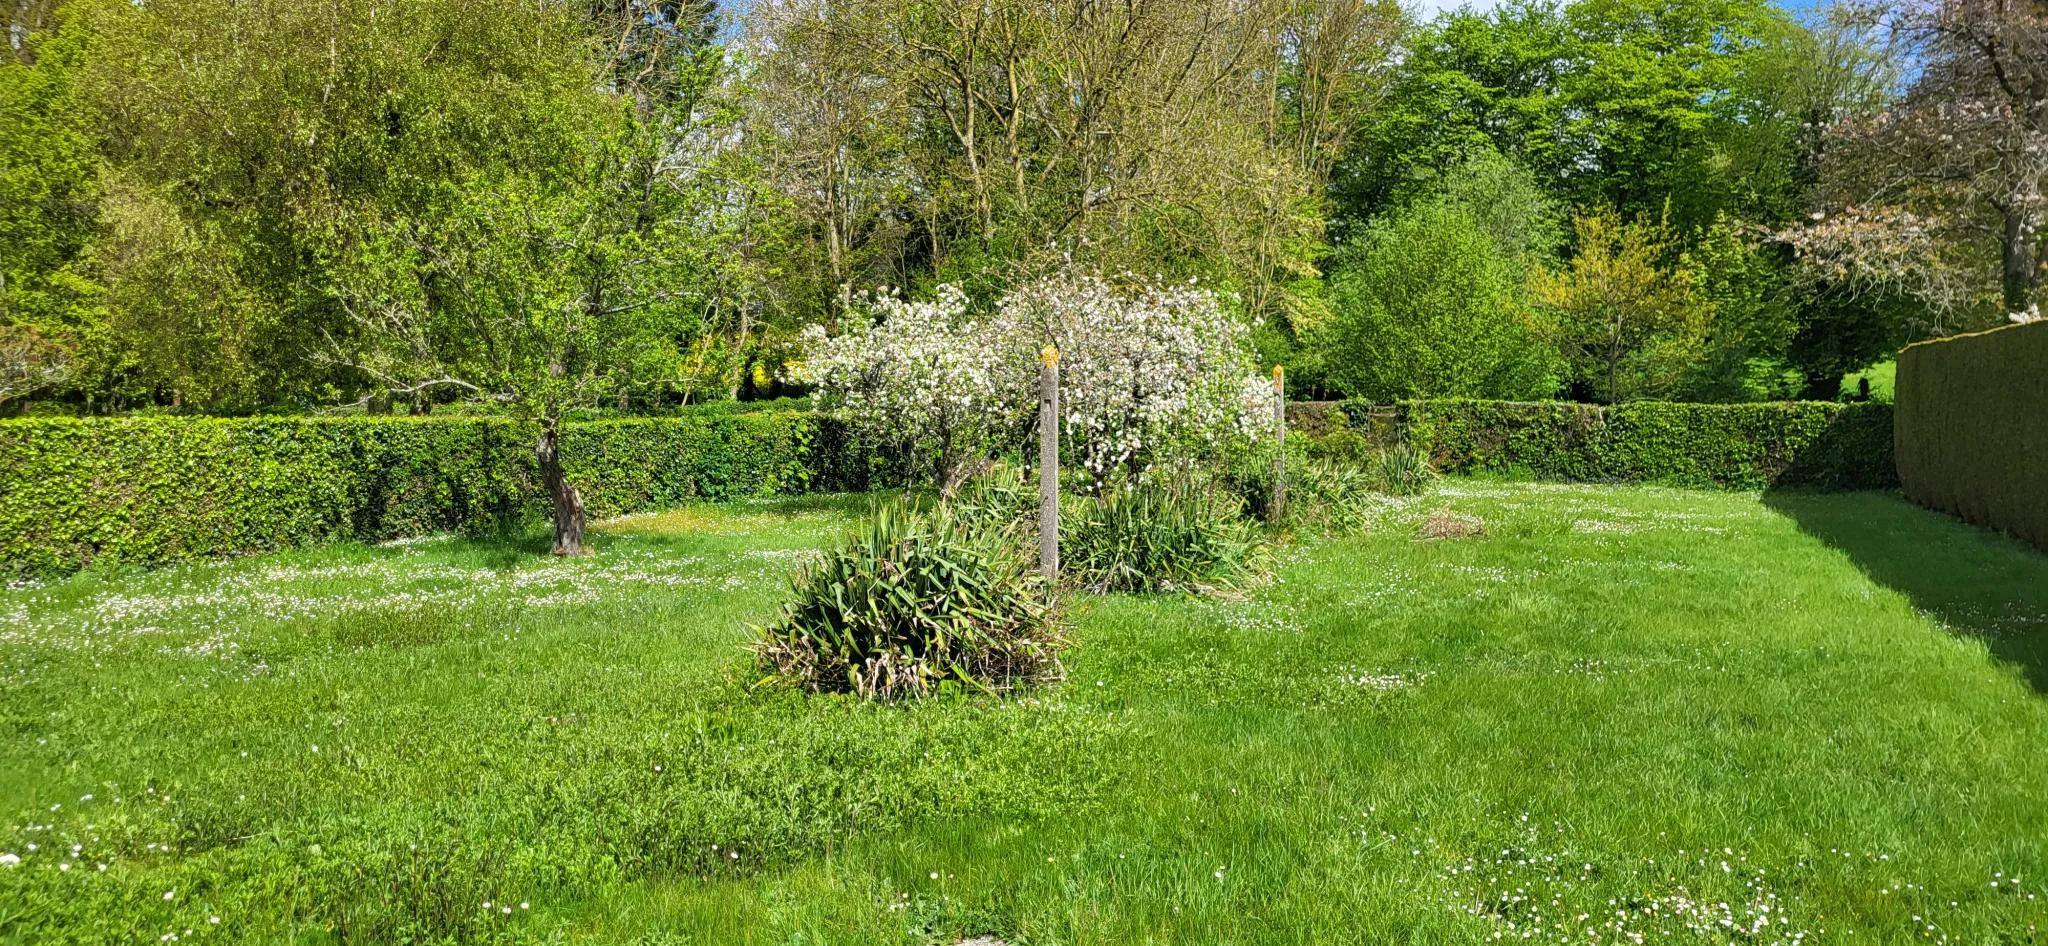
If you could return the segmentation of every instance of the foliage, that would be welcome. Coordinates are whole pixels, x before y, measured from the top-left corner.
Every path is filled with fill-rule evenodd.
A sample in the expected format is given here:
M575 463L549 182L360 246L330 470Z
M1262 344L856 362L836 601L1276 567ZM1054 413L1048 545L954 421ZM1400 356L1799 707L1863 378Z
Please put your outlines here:
M1078 584L1097 592L1178 591L1204 593L1240 590L1266 577L1270 551L1257 524L1243 515L1243 500L1231 491L1185 477L1127 485L1101 495L1062 504L1060 554L1062 571Z
M1037 352L1041 343L1054 345L1060 358L1062 452L1096 492L1123 476L1141 476L1157 468L1180 466L1271 432L1273 390L1250 359L1244 325L1225 310L1214 291L1150 279L1122 289L1094 276L1070 275L1039 280L1005 295L996 317L999 335L1022 340L1011 350ZM1020 362L1012 384L1025 385L1036 370Z
M1822 190L1823 212L1787 234L1822 277L1915 296L1927 304L1939 332L1979 327L2036 311L2043 280L2042 228L2048 225L2048 199L2040 185L2048 170L2048 109L2048 16L2037 3L2001 3L1984 0L1911 0L1877 3L1856 1L1843 6L1863 28L1896 38L1895 58L1912 81L1902 96L1878 109L1838 116L1830 124Z
M1724 405L1635 402L1612 407L1581 404L1460 401L1412 401L1397 405L1397 425L1413 443L1427 447L1436 469L1449 473L1480 473L1572 481L1662 483L1681 486L1756 489L1778 486L1802 486L1829 489L1880 489L1896 485L1891 438L1891 406L1879 403L1842 404L1817 402Z
M1715 312L1699 292L1697 273L1681 255L1666 224L1623 219L1612 209L1583 214L1575 220L1577 249L1568 264L1538 272L1533 289L1546 317L1546 329L1572 366L1576 381L1609 405L1669 393L1703 349Z
M2038 322L1910 345L1899 354L1895 384L1898 474L1907 497L1920 504L2009 533L2048 550L2048 490L2043 489L2042 472L2048 468L2048 385L2040 369L2048 360L2048 324Z
M1752 218L1783 211L1787 198L1756 185L1792 186L1791 155L1766 152L1766 167L1735 159L1757 152L1750 140L1785 136L1803 120L1776 107L1750 74L1765 47L1798 29L1778 6L1761 0L1585 0L1568 4L1541 2L1507 4L1487 12L1455 10L1444 13L1412 39L1381 108L1366 116L1354 149L1337 169L1335 215L1346 230L1404 204L1444 171L1494 149L1533 169L1552 198L1573 205L1612 205L1626 216L1655 216L1668 211L1678 231L1689 234L1721 214Z
M1437 475L1428 449L1404 441L1381 449L1374 454L1370 467L1371 479L1377 489L1390 495L1411 496L1427 492L1436 485Z
M774 677L813 692L850 692L869 699L897 699L973 690L992 693L1026 683L1056 681L1065 675L1057 654L1066 644L1040 582L1005 532L975 529L953 518L943 506L928 511L891 503L881 507L840 546L827 551L822 562L803 566L793 580L791 598L774 624L757 630L756 658Z
M45 337L31 325L12 326L0 325L0 402L30 395L40 390L62 384L72 375L72 351L57 341Z
M99 183L94 122L78 86L85 55L83 31L74 27L61 32L46 30L27 35L11 33L10 49L0 53L0 330L17 332L16 340L34 336L75 338L98 323L96 286L84 251L96 234ZM25 15L24 30L53 15L52 3L18 4L14 13Z
M532 424L475 418L221 419L117 419L0 421L0 571L13 576L59 573L97 564L153 563L236 554L341 539L376 541L433 533L490 531L541 512L544 495L531 453ZM856 459L827 457L819 419L801 412L594 422L564 425L566 472L587 490L590 511L599 517L659 508L693 498L729 499L864 484Z
M1451 199L1431 200L1375 223L1341 257L1331 283L1335 315L1316 336L1331 386L1341 392L1381 403L1405 398L1450 396L1522 399L1547 396L1557 390L1555 359L1530 324L1521 296L1522 250L1505 253L1468 208Z
M1034 281L1003 295L993 315L977 316L962 289L942 285L933 302L909 302L893 295L869 296L837 337L816 326L806 331L797 380L817 386L820 403L859 431L900 448L909 456L908 471L929 471L948 495L992 453L1023 440L1036 405L1038 361L1043 345L1055 345L1060 355L1063 453L1097 491L1119 476L1144 474L1157 465L1174 465L1271 428L1271 392L1248 358L1243 327L1209 290L1145 280L1126 290L1097 277L1071 274Z
M984 457L1006 441L1036 389L1025 384L1017 364L1027 358L1028 342L999 331L986 320L972 317L968 298L957 286L943 285L930 302L913 302L889 292L859 299L839 335L828 335L822 326L809 326L802 337L802 359L794 376L817 389L820 404L863 433L889 445L906 458L906 474L929 476L949 496Z
M839 316L851 289L955 282L982 300L1051 264L1071 261L1106 272L1132 270L1172 277L1205 276L1238 290L1252 313L1285 322L1312 288L1323 243L1319 203L1327 169L1354 129L1351 109L1370 102L1400 30L1400 10L1386 0L1197 0L1103 7L1081 0L1048 3L876 0L862 3L773 2L750 6L744 48L754 66L747 131L779 196L776 217L799 251L778 282L783 297L809 321Z
M1749 402L1786 400L1798 396L1811 377L1790 361L1789 352L1803 316L1813 322L1812 310L1802 307L1792 274L1782 258L1727 218L1719 218L1702 233L1690 257L1696 268L1700 303L1712 311L1699 356L1687 366L1673 391L1674 399L1699 402ZM1813 337L1832 337L1826 332L1814 332Z

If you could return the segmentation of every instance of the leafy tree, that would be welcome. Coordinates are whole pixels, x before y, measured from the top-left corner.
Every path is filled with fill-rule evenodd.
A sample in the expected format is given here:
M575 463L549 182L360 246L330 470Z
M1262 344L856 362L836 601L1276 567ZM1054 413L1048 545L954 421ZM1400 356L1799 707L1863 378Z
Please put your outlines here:
M1673 394L1687 401L1736 402L1789 399L1799 393L1807 378L1787 360L1787 351L1801 319L1801 298L1784 254L1726 218L1719 218L1698 238L1690 259L1695 263L1701 302L1711 310L1711 321L1698 359L1688 366Z
M1786 163L1788 155L1743 147L1757 135L1777 135L1800 120L1763 101L1748 73L1766 43L1800 29L1768 0L1582 0L1568 5L1522 0L1484 14L1463 10L1444 14L1415 37L1384 105L1372 115L1332 186L1341 226L1354 227L1428 189L1428 181L1482 149L1495 148L1533 169L1553 197L1574 204L1607 204L1635 216L1667 213L1682 236L1708 225L1719 212L1751 217L1786 203L1777 193L1757 193L1759 183L1788 181L1785 170L1732 162L1730 155L1748 154Z
M461 181L437 211L383 223L354 251L338 299L356 331L332 338L328 361L364 371L382 390L404 398L445 391L539 424L535 456L551 499L556 555L581 555L585 516L580 491L567 478L561 459L561 424L568 411L602 404L634 380L633 369L648 362L642 354L661 345L685 316L668 287L687 283L687 230L632 183L636 126L603 127L592 127L583 160L548 175L501 174Z
M1100 270L1206 276L1234 292L1247 310L1285 325L1306 311L1322 253L1321 178L1352 132L1348 113L1368 98L1387 62L1400 11L1386 0L1184 0L1143 4L868 0L756 5L749 14L754 93L746 130L762 152L802 250L783 299L824 319L838 315L852 292L887 284L917 288L951 280L980 300L1072 260Z
M38 29L48 17L48 3L20 7L7 56L0 56L0 328L19 327L41 336L81 334L93 326L97 315L97 285L86 251L98 229L99 176L96 125L78 89L79 72L86 58L83 31Z
M1548 330L1574 369L1576 381L1595 398L1609 404L1667 394L1677 386L1686 368L1699 357L1712 326L1712 307L1702 295L1698 275L1679 250L1667 224L1625 219L1611 208L1580 215L1575 222L1577 251L1568 264L1538 273L1533 288L1548 319Z
M1411 397L1538 398L1555 392L1554 358L1531 329L1520 299L1522 264L1462 201L1448 197L1426 201L1375 224L1343 251L1331 283L1335 315L1318 337L1332 385L1349 394L1382 402Z

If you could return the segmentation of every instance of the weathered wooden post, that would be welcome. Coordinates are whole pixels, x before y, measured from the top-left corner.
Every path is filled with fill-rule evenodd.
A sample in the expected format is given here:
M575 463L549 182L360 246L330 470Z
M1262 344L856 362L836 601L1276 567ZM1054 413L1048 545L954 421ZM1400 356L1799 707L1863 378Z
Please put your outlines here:
M1042 570L1049 584L1057 585L1059 558L1059 429L1058 352L1055 346L1049 345L1042 350L1039 385L1040 443L1040 554Z
M1274 416L1276 423L1276 445L1275 478L1271 506L1270 520L1275 523L1284 522L1287 486L1285 438L1287 424L1285 411L1286 405L1283 366L1277 365L1273 368Z

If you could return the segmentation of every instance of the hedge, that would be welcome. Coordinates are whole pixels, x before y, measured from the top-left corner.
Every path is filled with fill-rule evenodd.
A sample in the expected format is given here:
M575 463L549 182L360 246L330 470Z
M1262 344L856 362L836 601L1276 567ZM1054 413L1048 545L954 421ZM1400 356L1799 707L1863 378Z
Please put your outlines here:
M2048 322L2035 322L1907 346L1898 359L1894 397L1899 476L1906 495L1915 502L1982 525L2004 530L2048 550Z
M248 418L25 419L0 422L0 576L60 574L94 563L147 563L245 553L335 539L381 540L440 531L482 531L546 514L532 450L536 428L504 419L448 417L359 417L322 419ZM573 423L564 428L564 462L595 518L657 508L694 498L717 500L865 486L863 456L847 448L836 426L809 412L780 412Z
M1892 455L1890 405L1804 402L1723 405L1634 402L1612 407L1560 402L1531 403L1459 400L1424 400L1377 408L1355 401L1339 406L1353 427L1374 431L1377 437L1400 436L1427 443L1439 471L1570 481L1639 482L1698 487L1748 489L1797 486L1830 489L1890 488L1897 484Z

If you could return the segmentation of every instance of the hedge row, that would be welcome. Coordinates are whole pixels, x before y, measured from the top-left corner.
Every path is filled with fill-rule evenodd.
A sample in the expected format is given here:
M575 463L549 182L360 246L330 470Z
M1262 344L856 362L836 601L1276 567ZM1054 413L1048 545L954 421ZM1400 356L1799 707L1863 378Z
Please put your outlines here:
M0 576L63 573L95 562L146 563L251 552L334 539L380 540L440 531L483 531L545 514L532 446L537 428L507 420L451 417L360 417L325 419L34 419L0 422ZM574 423L564 429L564 462L594 517L660 508L688 499L725 499L865 486L865 470L836 427L809 412L786 412Z
M1986 526L2005 530L2048 550L2048 322L2038 322L1911 345L1900 354L1894 391L1899 474L1905 493L1913 501Z
M1427 443L1439 471L1572 481L1639 482L1698 487L1749 489L1785 486L1843 489L1889 488L1898 485L1893 463L1890 404L1806 402L1719 405L1637 402L1611 407L1560 402L1536 403L1427 399L1378 408L1358 402L1344 402L1340 408L1353 427Z

